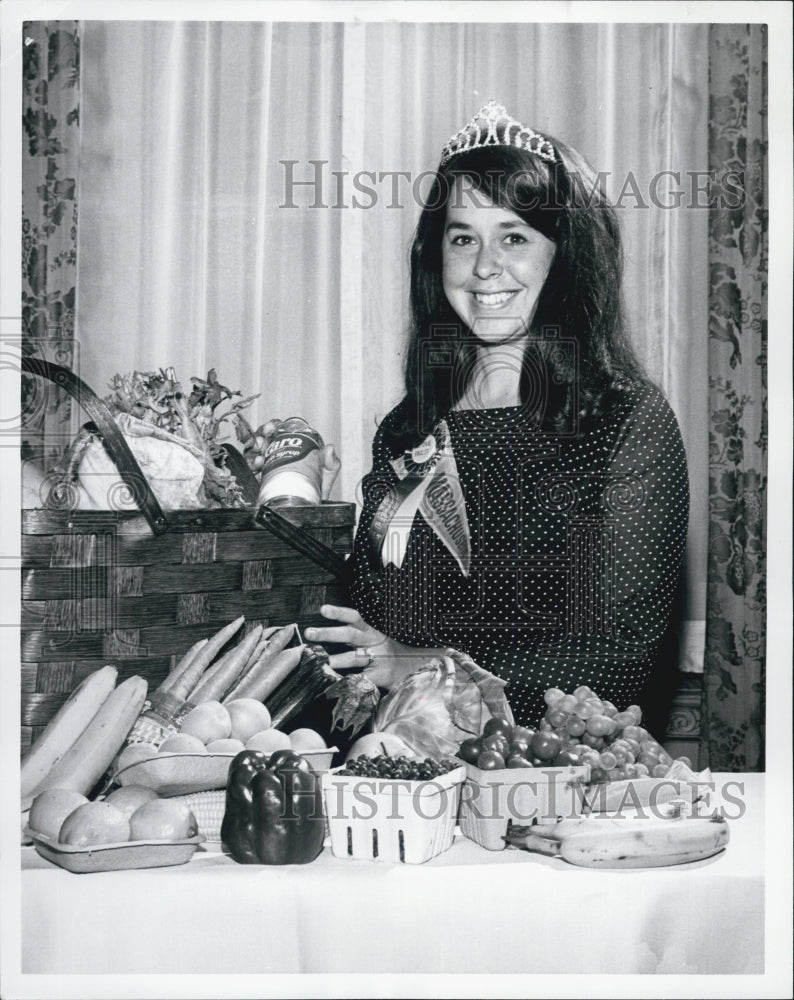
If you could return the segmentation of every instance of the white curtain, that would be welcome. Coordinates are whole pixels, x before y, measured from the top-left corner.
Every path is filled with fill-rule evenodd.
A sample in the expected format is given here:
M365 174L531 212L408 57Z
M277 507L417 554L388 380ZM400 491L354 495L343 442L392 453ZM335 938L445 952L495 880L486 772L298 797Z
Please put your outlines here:
M607 191L620 204L626 242L626 292L636 348L679 416L688 455L693 498L687 559L687 619L704 619L706 562L707 214L704 194L692 196L694 172L707 170L708 26L704 25L125 22L82 21L82 129L77 324L79 371L100 392L113 372L173 365L184 382L214 366L225 385L262 396L252 412L256 421L301 414L337 446L344 465L334 496L356 500L376 423L400 397L408 283L407 254L424 186L420 175L436 166L442 143L492 97L530 125L571 142L606 176ZM653 189L662 170L675 172Z

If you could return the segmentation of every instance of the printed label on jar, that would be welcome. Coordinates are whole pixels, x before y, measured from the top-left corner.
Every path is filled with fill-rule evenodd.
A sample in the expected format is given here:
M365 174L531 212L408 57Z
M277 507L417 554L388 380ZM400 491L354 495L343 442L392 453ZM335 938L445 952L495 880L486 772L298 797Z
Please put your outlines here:
M317 442L317 436L303 433L294 433L275 438L267 447L264 454L264 471L265 475L280 467L296 462L320 447Z

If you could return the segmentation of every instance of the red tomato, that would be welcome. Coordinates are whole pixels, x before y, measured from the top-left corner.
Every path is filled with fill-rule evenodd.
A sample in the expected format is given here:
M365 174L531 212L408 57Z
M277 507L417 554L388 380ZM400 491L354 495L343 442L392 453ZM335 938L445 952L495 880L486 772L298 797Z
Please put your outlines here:
M524 740L528 743L530 742L535 733L534 729L521 726L516 726L513 730L512 739L515 741L520 740Z
M497 752L503 756L507 755L509 743L506 737L501 734L492 734L481 738L483 750L492 750Z
M534 756L542 761L550 761L559 753L562 748L562 740L556 734L549 732L540 732L535 734L531 742L530 747Z
M553 760L553 766L565 766L570 765L577 766L581 765L582 761L579 754L570 749L562 749Z
M482 741L478 738L473 738L462 741L458 751L458 756L467 763L476 764L478 758L483 750Z
M507 764L507 768L531 768L533 765L525 757L517 755L509 757Z
M499 753L493 750L485 750L479 757L477 761L477 767L483 770L488 770L503 769L506 765L504 757Z
M520 756L526 758L529 752L529 742L524 740L519 740L515 739L510 742L508 749L508 756Z
M496 734L500 734L504 736L509 740L513 733L513 727L508 720L502 717L495 716L487 720L483 728L483 736L490 736Z

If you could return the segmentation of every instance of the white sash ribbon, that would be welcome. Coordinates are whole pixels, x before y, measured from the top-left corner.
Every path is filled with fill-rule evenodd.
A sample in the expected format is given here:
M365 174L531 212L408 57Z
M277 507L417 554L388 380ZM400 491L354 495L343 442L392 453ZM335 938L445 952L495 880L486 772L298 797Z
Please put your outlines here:
M421 468L412 461L413 469L409 469L404 455L389 462L400 481L421 475L417 484L401 502L389 520L381 548L381 558L384 566L390 563L401 568L406 553L412 524L416 513L420 513L457 562L464 576L468 576L470 569L470 535L464 499L458 476L456 463L446 423L442 420L438 429L443 444L437 456L432 435L412 453L413 458L426 456L427 471L422 475ZM435 456L435 462L428 461Z

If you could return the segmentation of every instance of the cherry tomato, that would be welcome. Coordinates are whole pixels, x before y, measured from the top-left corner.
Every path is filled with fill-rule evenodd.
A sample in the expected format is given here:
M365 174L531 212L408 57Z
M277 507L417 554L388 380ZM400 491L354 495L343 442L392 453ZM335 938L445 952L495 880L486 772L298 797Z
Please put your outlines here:
M590 772L590 783L597 783L604 782L609 780L609 773L602 768L593 765Z
M585 732L586 726L586 722L577 715L575 714L569 716L566 722L566 729L569 734L574 737L580 736Z
M589 686L582 685L573 690L573 695L580 701L590 697L595 697L594 693Z
M477 761L477 767L483 770L490 770L503 769L506 765L504 757L499 753L493 750L485 750L479 757Z
M581 739L584 744L595 749L599 749L599 750L605 746L605 741L603 737L599 736L593 736L592 734L585 732Z
M470 738L462 742L460 746L457 754L460 758L468 763L476 764L478 758L483 750L482 741L478 738Z
M579 766L582 762L580 755L573 750L567 748L560 751L552 762L554 766L566 766L568 765Z
M562 740L556 734L548 732L535 734L530 745L533 755L542 761L546 762L551 760L559 753L562 748Z
M509 743L508 750L508 757L519 756L527 758L529 751L529 742L524 740L518 740L514 739Z
M553 728L564 726L571 714L556 707L546 711L545 717Z
M495 716L487 720L483 728L483 736L490 736L496 734L500 734L504 736L509 740L513 733L513 727L508 720L502 717Z
M612 721L606 716L602 714L596 714L586 720L586 732L593 736L602 737L608 734L612 727Z
M554 705L555 709L565 711L569 713L575 709L579 701L573 694L567 694Z
M602 708L603 714L609 717L614 719L618 712L617 707L612 703L608 701L604 700L602 703Z
M552 687L545 691L544 696L544 701L548 706L552 706L566 695L564 692L558 688Z

